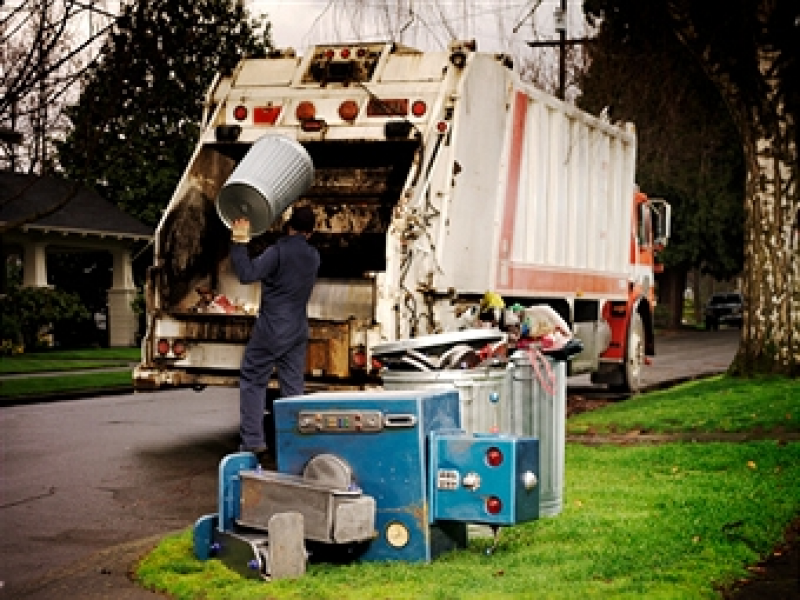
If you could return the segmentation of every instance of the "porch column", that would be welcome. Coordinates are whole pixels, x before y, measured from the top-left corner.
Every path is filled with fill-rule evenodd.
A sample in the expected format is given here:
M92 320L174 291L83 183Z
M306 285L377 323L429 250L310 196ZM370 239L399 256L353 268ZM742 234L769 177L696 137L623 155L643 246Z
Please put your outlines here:
M46 244L42 242L29 242L23 242L23 287L48 287L47 281L46 260Z
M135 297L136 291L133 283L132 270L132 262L129 250L125 249L112 249L113 265L112 286L108 291L108 323L109 347L130 347L136 345L137 320L131 304Z

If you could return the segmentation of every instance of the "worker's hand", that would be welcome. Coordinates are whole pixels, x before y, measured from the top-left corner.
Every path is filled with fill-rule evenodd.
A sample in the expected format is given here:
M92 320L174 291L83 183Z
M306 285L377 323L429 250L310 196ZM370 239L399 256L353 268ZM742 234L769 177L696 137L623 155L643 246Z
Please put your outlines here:
M247 244L250 240L250 224L248 219L244 218L234 219L231 227L232 235L232 240L234 243Z

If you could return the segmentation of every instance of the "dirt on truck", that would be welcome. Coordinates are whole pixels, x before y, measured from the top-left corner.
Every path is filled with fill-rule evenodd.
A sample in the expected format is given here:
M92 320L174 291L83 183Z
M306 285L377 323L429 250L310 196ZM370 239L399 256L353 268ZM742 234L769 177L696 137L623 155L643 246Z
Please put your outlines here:
M218 213L217 200L222 187L256 141L267 135L284 136L301 144L313 161L314 182L296 203L313 207L318 227L310 240L322 255L319 278L308 306L310 329L306 378L329 387L358 386L379 382L379 371L370 349L377 344L462 329L465 315L492 289L510 304L551 306L584 343L584 351L569 362L572 373L589 372L598 380L633 389L646 355L653 353L654 253L666 240L669 207L637 192L634 179L635 135L631 127L615 127L522 82L507 56L477 52L472 42L453 42L447 52L423 52L391 43L316 45L299 58L289 51L264 59L245 59L230 73L218 75L207 93L199 143L155 233L155 264L149 269L146 296L148 325L134 379L137 389L177 386L237 385L239 366L259 302L259 285L241 285L229 267L230 233ZM248 251L255 256L282 234L285 214L249 243Z

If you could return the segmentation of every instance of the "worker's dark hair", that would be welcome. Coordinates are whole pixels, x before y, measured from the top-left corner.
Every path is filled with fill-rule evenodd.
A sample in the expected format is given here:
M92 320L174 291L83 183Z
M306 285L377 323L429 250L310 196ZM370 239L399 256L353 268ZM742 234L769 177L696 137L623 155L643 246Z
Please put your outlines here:
M294 208L288 223L290 227L297 231L305 233L310 233L314 231L315 225L315 216L313 210L307 206L300 206Z

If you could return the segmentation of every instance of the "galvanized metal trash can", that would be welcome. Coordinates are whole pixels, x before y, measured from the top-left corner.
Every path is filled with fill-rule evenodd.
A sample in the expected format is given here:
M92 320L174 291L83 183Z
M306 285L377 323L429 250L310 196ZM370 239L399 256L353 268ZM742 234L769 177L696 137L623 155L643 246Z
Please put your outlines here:
M429 389L445 387L450 389L454 388L459 390L461 419L461 428L468 433L511 433L515 419L512 406L512 373L513 367L510 363L506 366L498 367L478 367L470 369L457 369L422 371L385 370L381 373L384 390L410 390Z
M314 170L310 155L300 143L287 137L278 135L264 135L255 142L222 187L216 201L217 213L229 228L237 218L248 218L252 235L259 235L268 229L288 207L296 201L313 184Z
M556 516L562 511L564 482L565 460L566 382L566 361L549 361L554 375L553 394L546 390L535 374L530 357L527 352L517 351L509 359L513 365L512 376L512 392L514 419L511 434L539 438L540 464L540 517Z

